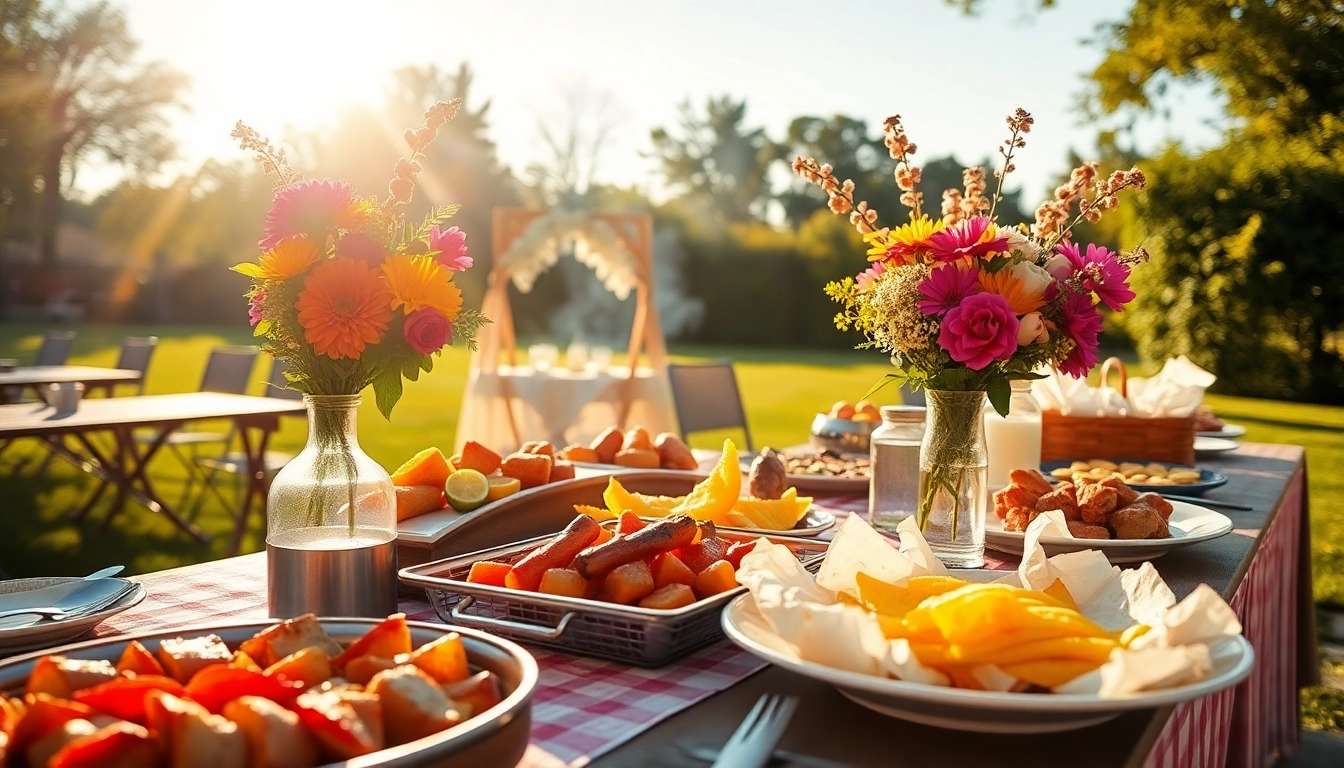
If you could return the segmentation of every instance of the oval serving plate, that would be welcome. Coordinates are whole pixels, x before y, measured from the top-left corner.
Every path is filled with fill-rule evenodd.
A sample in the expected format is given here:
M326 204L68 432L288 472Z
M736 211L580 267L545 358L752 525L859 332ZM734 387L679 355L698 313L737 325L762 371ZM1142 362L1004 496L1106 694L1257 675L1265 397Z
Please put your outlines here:
M1128 462L1143 464L1158 464L1170 469L1192 469L1200 472L1200 481L1196 483L1177 485L1163 485L1129 484L1130 488L1141 493L1150 492L1161 494L1167 493L1190 496L1201 495L1208 491L1226 484L1228 480L1226 476L1212 470L1185 465L1162 462L1151 462L1127 459L1108 459L1118 464ZM1073 460L1042 462L1041 471L1051 483L1059 483L1059 478L1052 477L1050 473L1056 469L1069 467ZM1079 459L1085 462L1089 459Z
M1237 450L1241 446L1236 441L1219 437L1197 436L1194 442L1194 449L1197 454L1218 453L1223 453Z
M1087 539L1056 537L1042 537L1040 541L1048 556L1091 549L1102 551L1112 563L1130 563L1155 559L1174 549L1221 537L1233 530L1232 521L1226 516L1204 507L1185 502L1167 500L1174 507L1168 523L1172 536L1165 539L1124 540L1118 539ZM1021 556L1025 545L1025 532L1003 531L1001 519L991 512L986 521L986 547L1000 552Z
M1222 429L1213 431L1200 431L1196 432L1196 437L1203 437L1229 439L1234 439L1245 436L1247 432L1246 427L1240 425L1225 423Z
M532 655L514 643L476 630L408 620L413 645L417 647L452 632L461 634L472 670L489 670L499 676L505 698L493 708L437 734L347 761L327 764L321 768L414 768L444 765L515 765L523 756L529 740L532 700L538 680L538 667ZM162 639L216 634L232 648L279 620L232 622L106 638L33 653L0 662L0 692L21 689L37 660L53 652L74 659L117 661L130 640L138 640L154 653ZM331 637L344 645L353 642L380 621L376 619L322 618L321 623Z
M743 649L784 669L834 685L840 693L860 705L885 715L931 726L984 733L1047 733L1078 729L1110 720L1126 711L1164 706L1203 697L1238 683L1250 673L1254 663L1254 651L1245 637L1237 636L1217 646L1212 653L1212 669L1208 677L1194 684L1119 698L1104 698L1088 694L994 693L920 684L841 670L800 659L780 641L756 609L751 594L741 595L727 606L722 617L725 634ZM957 574L979 582L966 571ZM1001 577L1004 572L990 572Z
M137 584L135 589L103 610L87 615L56 621L43 619L18 617L0 620L0 654L20 653L73 641L90 631L103 621L136 605L145 599L147 593L143 586ZM76 577L51 577L15 579L0 582L0 594L11 594L61 585L82 580Z

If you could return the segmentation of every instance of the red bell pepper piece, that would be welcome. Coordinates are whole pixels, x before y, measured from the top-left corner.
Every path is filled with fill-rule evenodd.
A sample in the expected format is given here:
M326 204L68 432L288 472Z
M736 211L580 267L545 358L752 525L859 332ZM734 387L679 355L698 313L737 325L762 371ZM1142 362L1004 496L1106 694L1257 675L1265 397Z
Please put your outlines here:
M243 696L257 696L271 700L283 706L290 707L305 688L302 684L279 677L272 677L253 670L219 665L212 665L197 672L185 687L185 696L200 704L212 713L219 714L226 703Z
M140 726L124 722L110 725L101 729L95 733L75 740L65 746L49 762L47 768L126 768L159 764L161 759L158 746L147 730Z
M727 551L725 558L733 567L735 571L741 567L741 559L754 548L757 542L753 541L741 541L733 543Z
M150 690L161 690L180 697L185 692L182 684L171 678L161 675L140 675L132 677L120 678L74 693L74 700L96 710L118 718L142 725L146 722L145 697Z
M24 755L29 746L71 720L78 719L90 719L95 715L94 710L89 706L68 700L58 699L44 693L37 693L32 695L32 700L22 718L13 726L6 752L10 755Z

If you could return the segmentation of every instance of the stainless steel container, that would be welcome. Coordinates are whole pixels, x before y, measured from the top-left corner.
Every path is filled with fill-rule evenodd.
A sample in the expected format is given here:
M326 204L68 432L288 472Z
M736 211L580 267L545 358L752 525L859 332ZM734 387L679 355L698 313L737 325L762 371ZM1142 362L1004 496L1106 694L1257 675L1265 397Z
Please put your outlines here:
M465 581L473 563L485 560L513 563L554 537L550 535L403 569L399 575L404 583L424 588L437 613L447 622L477 627L516 640L556 648L564 651L648 667L661 667L723 637L719 615L723 607L746 588L742 586L678 609L661 610L484 585ZM829 543L796 537L766 535L767 540L787 546L811 571L819 568ZM763 536L720 532L720 537L732 541L753 541ZM614 527L615 520L603 524Z
M870 449L870 435L882 423L878 421L859 421L835 418L825 414L817 414L812 422L810 432L810 444L820 451L828 450L838 454L857 454L868 456Z
M517 765L529 743L532 701L538 679L538 666L531 655L515 643L474 630L413 621L408 623L413 645L420 646L452 631L461 634L472 670L489 670L499 677L504 698L498 705L449 729L415 741L347 761L328 764L322 768L428 768L432 766L501 767ZM138 640L154 653L162 639L217 634L232 648L274 623L272 621L211 624L184 629L127 635L64 646L13 658L0 663L0 691L19 696L37 660L52 653L75 659L117 661L130 640ZM322 625L333 639L348 645L378 623L378 619L322 618Z
M396 570L396 541L392 540L379 544L348 549L299 549L267 544L268 604L272 617L291 618L308 613L345 616L383 617L397 611Z

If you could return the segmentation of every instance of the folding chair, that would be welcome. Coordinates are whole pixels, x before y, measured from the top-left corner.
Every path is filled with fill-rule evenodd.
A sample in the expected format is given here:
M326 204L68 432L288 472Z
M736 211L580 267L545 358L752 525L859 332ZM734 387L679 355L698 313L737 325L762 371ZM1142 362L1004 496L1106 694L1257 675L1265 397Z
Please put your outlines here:
M75 333L71 331L48 331L39 350L34 366L59 366L67 363L73 344Z
M713 363L688 365L672 364L668 366L669 381L681 435L685 440L690 433L729 428L739 428L744 432L746 450L751 451L753 446L732 362L725 359Z
M145 383L145 375L159 339L153 335L146 337L127 337L123 339L118 361L115 368L125 370L133 370L141 373L141 378L136 387L136 395L143 394Z
M243 477L248 473L247 455L241 451L230 451L220 456L198 457L194 460L200 468L203 485L188 517L195 520L208 492L212 494L226 510L231 506L220 492L217 483L218 473L226 473L234 478L235 497L241 498ZM274 360L264 394L268 397L297 400L302 398L302 392L287 388L288 383L284 376L286 365L282 360ZM291 453L267 450L263 458L264 470L269 480L294 457ZM247 523L240 508L236 513L236 529L230 554L237 554Z
M199 391L204 392L217 392L235 394L245 394L259 349L254 346L223 346L212 349ZM227 448L235 435L232 426L227 432L219 432L179 429L168 435L163 444L187 471L187 478L179 504L184 506L197 482L203 482L204 478L196 463L201 445L220 444ZM150 431L135 434L136 442L153 443L160 437Z

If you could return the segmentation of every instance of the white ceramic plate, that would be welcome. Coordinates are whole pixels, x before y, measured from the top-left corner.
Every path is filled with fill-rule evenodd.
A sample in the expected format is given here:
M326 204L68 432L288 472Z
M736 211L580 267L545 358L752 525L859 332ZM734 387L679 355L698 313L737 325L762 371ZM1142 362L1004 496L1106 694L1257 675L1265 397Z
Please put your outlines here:
M58 621L40 619L36 617L6 620L6 626L0 629L0 654L10 654L55 646L72 641L85 634L106 619L130 608L142 601L146 595L146 591L142 585L136 585L135 589L104 610L86 616ZM80 580L73 577L16 579L0 582L0 594L9 594L60 585Z
M834 685L841 694L863 706L889 716L936 727L987 733L1048 733L1082 728L1112 719L1126 711L1170 705L1207 696L1237 683L1247 676L1254 665L1254 653L1249 642L1239 635L1215 648L1210 675L1198 683L1121 698L1101 698L1096 695L999 693L933 686L845 671L799 659L783 644L757 612L751 594L743 594L730 603L723 613L723 627L728 637L750 653L790 671Z
M1246 428L1240 425L1230 424L1225 423L1221 430L1213 431L1201 431L1196 433L1198 437L1233 439L1244 436L1247 432Z
M1194 442L1194 449L1196 453L1219 453L1233 451L1239 447L1238 443L1232 440L1214 437L1210 437L1198 436Z
M1157 558L1176 548L1220 537L1230 532L1233 528L1232 521L1226 516L1210 509L1187 502L1168 500L1174 509L1168 523L1172 536L1166 539L1121 540L1045 537L1040 540L1048 555L1092 549L1101 551L1114 563L1140 562ZM1014 555L1021 555L1025 545L1025 533L1004 531L1001 520L991 511L987 514L986 529L986 548Z

